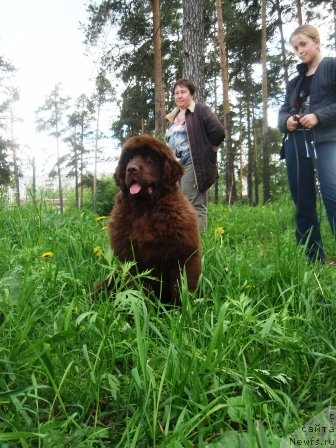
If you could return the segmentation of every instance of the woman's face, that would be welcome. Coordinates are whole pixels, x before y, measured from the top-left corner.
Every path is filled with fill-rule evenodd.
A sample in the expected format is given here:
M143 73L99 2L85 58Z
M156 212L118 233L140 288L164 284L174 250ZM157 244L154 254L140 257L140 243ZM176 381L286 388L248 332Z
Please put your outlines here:
M313 39L301 33L296 35L292 36L291 40L291 44L296 54L303 63L309 65L319 58L320 54L319 47L320 47L320 43L319 39Z
M186 109L192 101L193 97L190 92L188 88L184 86L181 86L177 85L174 91L174 96L175 102L177 107L184 109Z

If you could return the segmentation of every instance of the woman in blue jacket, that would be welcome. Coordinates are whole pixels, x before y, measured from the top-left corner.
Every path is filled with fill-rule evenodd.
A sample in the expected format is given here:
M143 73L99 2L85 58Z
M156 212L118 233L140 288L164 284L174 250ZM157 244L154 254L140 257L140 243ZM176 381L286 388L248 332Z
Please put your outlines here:
M309 261L324 261L325 258L316 206L316 191L320 190L333 235L336 236L336 59L331 57L322 57L320 50L320 37L316 28L307 24L299 27L293 32L290 38L290 42L301 63L297 66L298 75L290 80L286 88L285 100L279 112L278 126L285 134L282 156L286 161L287 173L291 195L296 207L296 237L299 244L305 245Z

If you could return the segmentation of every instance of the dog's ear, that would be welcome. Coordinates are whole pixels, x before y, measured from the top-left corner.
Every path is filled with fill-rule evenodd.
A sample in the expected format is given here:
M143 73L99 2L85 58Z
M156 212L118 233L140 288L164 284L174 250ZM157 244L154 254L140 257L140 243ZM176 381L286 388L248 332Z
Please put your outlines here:
M184 172L184 169L182 165L176 160L172 157L169 157L164 159L163 164L163 170L162 185L167 189L171 189L181 178Z
M122 188L125 186L125 177L126 167L127 163L126 162L125 151L122 151L118 164L113 175L116 185Z
M140 136L132 136L127 139L122 146L118 164L116 168L113 176L115 180L116 185L120 187L123 191L126 187L125 182L126 169L129 158L129 155L131 151L141 148L144 144L146 137Z

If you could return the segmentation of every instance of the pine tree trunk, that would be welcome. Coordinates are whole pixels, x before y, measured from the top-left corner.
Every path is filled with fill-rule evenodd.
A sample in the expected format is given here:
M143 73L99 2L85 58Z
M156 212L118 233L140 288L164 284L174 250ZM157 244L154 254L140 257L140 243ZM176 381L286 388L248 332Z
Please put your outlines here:
M254 114L255 108L253 104L252 114L253 132L253 144L252 148L253 158L253 166L254 188L254 203L255 205L259 204L259 185L258 166L258 156L257 147L256 140L257 142L256 133L256 129L255 116Z
M95 138L94 159L94 165L93 186L93 209L94 213L97 213L97 167L98 153L99 131L99 127L100 109L101 105L100 104L100 100L98 100L97 109L96 131Z
M332 5L333 21L334 31L333 36L334 34L334 52L336 52L336 1L334 0L332 1Z
M203 0L182 0L183 14L183 29L182 33L183 51L183 67L182 74L183 78L189 79L193 81L196 87L196 92L195 97L199 102L205 102L204 60L204 31L203 8Z
M79 166L80 171L79 176L80 174L80 207L82 210L84 203L84 154L84 132L83 123L81 123L81 140L80 149L81 147L80 156L80 168Z
M14 139L14 119L13 110L11 106L10 108L10 117L11 135L11 139L10 144L13 157L14 178L15 184L15 197L17 205L20 205L20 191L19 176L19 172L17 158L17 153L16 149L17 149Z
M60 211L62 214L64 209L63 204L63 192L62 185L61 170L60 157L60 153L59 146L60 148L59 139L60 134L59 129L59 116L58 105L57 100L58 100L57 96L57 92L55 89L54 94L54 103L55 119L56 141L57 163L58 188L59 194L59 201Z
M56 140L57 162L57 170L58 182L59 202L60 211L62 214L64 209L63 204L63 192L62 187L61 168L60 161L59 142L59 138L57 135ZM58 134L58 129L57 132Z
M153 17L153 34L154 56L154 73L155 95L155 135L159 136L160 135L164 134L165 128L165 91L163 83L162 67L161 44L161 34L160 11L160 0L151 0L152 5Z
M239 132L239 138L238 142L239 152L239 173L240 191L240 195L239 199L242 201L243 200L244 190L244 184L243 165L243 155L242 144L241 144L243 139L242 136L242 127L240 123Z
M33 200L35 203L36 199L36 161L34 156L32 159L32 194Z
M284 82L286 86L287 84L289 79L288 70L288 64L286 54L286 47L283 28L282 14L280 0L276 0L275 9L276 7L277 14L279 31L280 35L281 55L284 73Z
M261 52L262 74L262 96L263 110L262 131L263 153L263 191L264 195L263 200L264 204L270 200L270 163L268 129L268 90L267 57L267 35L266 0L262 0L261 4L262 24L262 33Z
M246 109L247 131L247 142L248 152L247 156L248 160L247 173L247 190L248 202L251 206L253 203L253 183L254 163L253 148L251 136L251 109L250 92L247 92L246 105ZM247 72L246 74L246 79L249 79ZM245 71L248 72L248 70Z
M222 5L221 0L216 0L217 23L218 27L218 35L220 60L223 88L223 100L224 122L225 132L226 154L226 161L225 165L226 175L226 202L231 205L236 201L236 190L234 168L234 158L232 142L232 121L230 112L229 87L228 66L226 52L226 45L224 29Z
M78 163L78 152L77 147L78 149L77 142L77 135L76 126L74 129L74 145L75 149L74 154L74 164L75 184L75 198L76 208L79 209L79 182Z
M62 187L61 168L60 162L59 139L58 118L57 105L56 108L56 136L56 142L57 162L57 170L58 182L59 200L60 212L63 213L63 208L64 210L63 203L63 191Z
M248 202L251 206L252 205L254 204L253 195L253 182L254 164L253 147L252 140L250 134L251 130L250 115L251 115L249 109L248 111L248 127L247 131L248 135L248 157L247 178L247 190Z
M300 27L303 23L302 9L301 4L301 0L296 0L297 16L299 25Z
M219 181L218 177L215 181L214 186L214 203L217 204L219 203L219 184L218 179ZM214 80L214 103L215 111L217 108L217 76L215 73Z

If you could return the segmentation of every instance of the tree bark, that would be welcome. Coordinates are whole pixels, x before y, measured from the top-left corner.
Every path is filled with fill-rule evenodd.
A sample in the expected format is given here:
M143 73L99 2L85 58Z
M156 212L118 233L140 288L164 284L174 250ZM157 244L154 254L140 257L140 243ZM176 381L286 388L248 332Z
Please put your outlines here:
M284 34L283 28L282 13L281 7L280 0L276 0L276 4L275 5L277 13L279 31L280 35L281 55L284 73L284 80L286 86L287 84L289 79L288 70L288 64L286 54L286 48Z
M270 161L268 135L268 87L267 64L267 19L266 14L267 10L266 5L267 0L262 0L261 4L262 26L261 58L262 68L262 98L263 110L262 131L263 153L263 191L264 195L263 200L264 204L270 200L270 167L269 165Z
M228 64L226 53L226 45L223 18L222 4L220 0L216 0L217 25L218 27L218 36L220 59L220 63L223 88L223 100L224 122L225 132L226 154L226 160L225 167L226 177L225 181L226 187L226 202L231 205L236 201L236 190L234 168L234 158L232 142L232 122L230 110L229 89Z
M160 0L151 0L152 5L153 17L153 34L154 56L154 73L155 95L155 135L158 136L164 134L165 128L165 90L163 82L162 67L161 42L161 34L160 11Z
M58 186L59 196L59 203L60 211L62 214L64 210L63 203L63 191L62 182L61 171L60 150L60 144L59 139L60 141L59 123L59 119L58 108L57 99L58 101L57 94L58 96L57 90L55 90L54 95L54 101L55 101L54 105L55 109L55 119L56 139L56 143L57 165Z
M333 26L334 34L333 32L334 38L334 53L336 50L336 1L334 0L332 2L332 6L333 22Z
M255 106L253 103L252 116L253 140L252 152L253 154L253 166L254 188L254 204L259 204L259 185L258 164L258 155L257 148L256 123L254 111L255 111Z
M246 109L247 131L248 162L247 175L247 190L248 202L251 206L253 203L253 184L254 162L254 158L252 141L251 136L251 109L252 105L250 99L251 95L248 91L246 101ZM248 79L248 77L245 78Z
M196 92L195 97L199 102L205 102L204 60L204 31L203 8L203 0L182 0L183 14L183 28L182 32L183 52L183 64L182 77L193 81L196 87Z
M297 16L299 25L300 27L303 23L302 9L301 4L301 0L296 0Z
M94 159L94 165L93 186L93 212L97 214L97 174L98 156L98 152L99 132L99 128L100 110L101 106L100 101L98 98L97 105L97 112L96 127L95 138Z
M10 118L11 136L10 145L13 157L14 178L15 184L15 196L16 202L19 207L20 204L20 191L19 176L19 172L17 156L17 146L14 140L14 115L12 105L10 105Z

